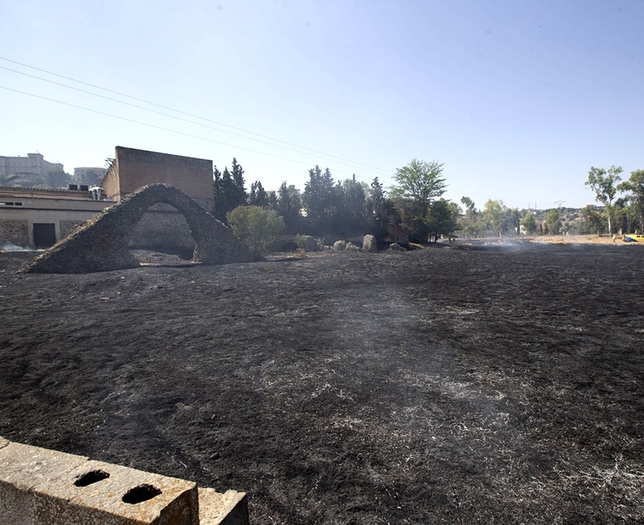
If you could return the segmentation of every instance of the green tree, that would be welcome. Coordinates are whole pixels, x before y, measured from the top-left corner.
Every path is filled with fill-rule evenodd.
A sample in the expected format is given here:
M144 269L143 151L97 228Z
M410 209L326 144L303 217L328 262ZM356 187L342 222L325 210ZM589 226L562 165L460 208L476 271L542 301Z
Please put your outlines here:
M538 227L536 222L535 217L532 213L528 212L521 220L521 225L525 230L528 235L532 235L536 232Z
M262 185L260 181L256 181L251 184L251 188L248 201L249 205L264 207L268 206L269 203L268 196Z
M233 232L236 236L247 244L256 258L260 258L279 237L283 233L285 226L283 219L275 211L257 206L239 206L228 213L227 220Z
M562 225L560 218L560 214L558 208L551 208L546 216L546 225L548 230L551 235L555 235L560 233Z
M644 170L637 170L631 172L630 178L626 181L618 185L618 190L621 191L627 192L628 199L633 209L633 213L637 216L640 231L644 231Z
M47 179L47 186L50 188L66 188L72 179L71 175L68 174L61 170L62 171L49 171Z
M482 221L488 231L489 231L498 237L502 236L504 224L504 209L505 207L502 201L489 200L485 203L482 215Z
M389 216L394 206L386 196L383 185L379 181L377 176L372 181L368 192L367 205L367 228L371 234L375 236L378 241L383 241L387 233L387 229L389 221Z
M390 195L401 220L401 226L408 231L411 239L426 243L429 237L432 223L435 219L430 214L432 203L446 191L445 179L441 177L444 165L435 161L428 162L414 159L406 166L398 168L394 177L396 183L390 190Z
M464 236L469 237L476 237L480 236L480 214L476 209L474 201L470 198L466 196L463 196L460 201L465 207L464 215L460 217L460 228L462 231Z
M233 157L232 172L225 167L223 173L218 170L215 165L213 174L214 178L214 216L226 224L228 212L239 206L246 204L247 196L244 186L243 169Z
M392 187L390 193L392 198L397 199L408 199L419 203L426 211L433 201L445 193L446 189L445 179L441 177L444 165L435 161L427 162L414 159L406 166L398 168L394 177L396 185Z
M277 205L276 210L278 214L282 216L285 222L287 232L293 234L300 233L302 224L301 217L301 210L302 206L300 194L293 184L288 186L284 181L278 191Z
M584 232L594 233L600 235L606 231L606 225L601 213L600 213L592 206L586 206L581 210L582 224L581 231Z
M315 167L309 170L309 181L305 184L305 188L303 196L303 204L306 211L308 229L310 233L319 234L329 233L332 227L331 220L338 206L338 194L334 187L334 181L330 171L327 167L323 173L317 164Z
M366 226L366 198L365 189L362 183L356 181L355 174L353 177L337 183L335 189L337 193L337 204L333 220L333 233L345 236L364 234Z
M618 188L618 184L621 179L620 174L623 170L622 167L611 166L608 170L600 168L591 167L585 185L589 186L595 193L597 201L603 204L606 217L608 224L608 232L611 236L613 232L613 222L612 220L614 211L613 204Z
M433 203L430 209L428 222L429 238L436 242L442 236L453 235L457 228L459 212L459 208L457 204L441 198Z

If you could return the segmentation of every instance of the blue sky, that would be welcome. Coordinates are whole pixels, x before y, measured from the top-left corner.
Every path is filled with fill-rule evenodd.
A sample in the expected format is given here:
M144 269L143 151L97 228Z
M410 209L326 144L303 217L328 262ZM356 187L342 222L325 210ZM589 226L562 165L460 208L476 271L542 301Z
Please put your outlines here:
M590 167L622 166L626 175L644 165L644 0L564 0L290 1L194 1L78 0L32 1L0 0L0 88L2 119L0 155L14 156L38 151L70 172L77 166L102 166L117 145L210 159L222 169L235 156L246 171L247 186L259 179L266 189L277 189L283 180L303 189L310 166L329 167L336 180L352 176L369 183L375 177L390 187L395 170L415 158L443 162L450 200L470 196L480 209L488 199L502 199L510 207L583 206L594 202L594 194L584 185ZM52 73L97 86L107 91L56 76ZM110 99L73 90L72 86Z

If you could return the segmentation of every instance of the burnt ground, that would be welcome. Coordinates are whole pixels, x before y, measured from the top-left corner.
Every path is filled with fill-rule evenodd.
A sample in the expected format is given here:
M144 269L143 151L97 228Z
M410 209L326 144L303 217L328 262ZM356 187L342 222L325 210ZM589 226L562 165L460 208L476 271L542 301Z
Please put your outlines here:
M9 439L196 481L201 485L249 492L252 524L644 523L644 279L641 246L582 246L472 247L456 245L395 254L342 253L221 266L148 266L138 269L79 275L15 275L15 270L30 254L1 254L0 434Z

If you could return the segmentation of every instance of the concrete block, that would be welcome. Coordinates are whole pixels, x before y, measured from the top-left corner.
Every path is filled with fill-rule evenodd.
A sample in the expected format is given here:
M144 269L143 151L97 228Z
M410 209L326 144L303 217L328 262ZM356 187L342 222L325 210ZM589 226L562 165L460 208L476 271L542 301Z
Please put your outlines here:
M200 525L249 525L249 520L247 498L245 493L228 490L224 494L218 493L213 489L209 488L199 488L200 520Z
M84 457L11 442L0 437L0 525L249 525L247 494L230 490L223 494L207 488L199 488L192 482L137 470L117 465L96 461L91 461Z
M90 461L82 457L16 443L10 443L0 450L0 523L18 525L191 525L199 525L198 494L195 483L101 462ZM83 480L94 481L85 485Z

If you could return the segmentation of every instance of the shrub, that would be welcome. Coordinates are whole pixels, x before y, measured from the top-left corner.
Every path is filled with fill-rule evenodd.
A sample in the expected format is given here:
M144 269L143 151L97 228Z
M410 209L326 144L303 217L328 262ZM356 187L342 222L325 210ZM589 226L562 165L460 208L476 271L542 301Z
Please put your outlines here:
M240 206L227 213L227 221L233 232L236 236L247 244L255 256L259 257L267 252L271 244L275 242L283 232L285 228L284 220L275 211L255 206Z

